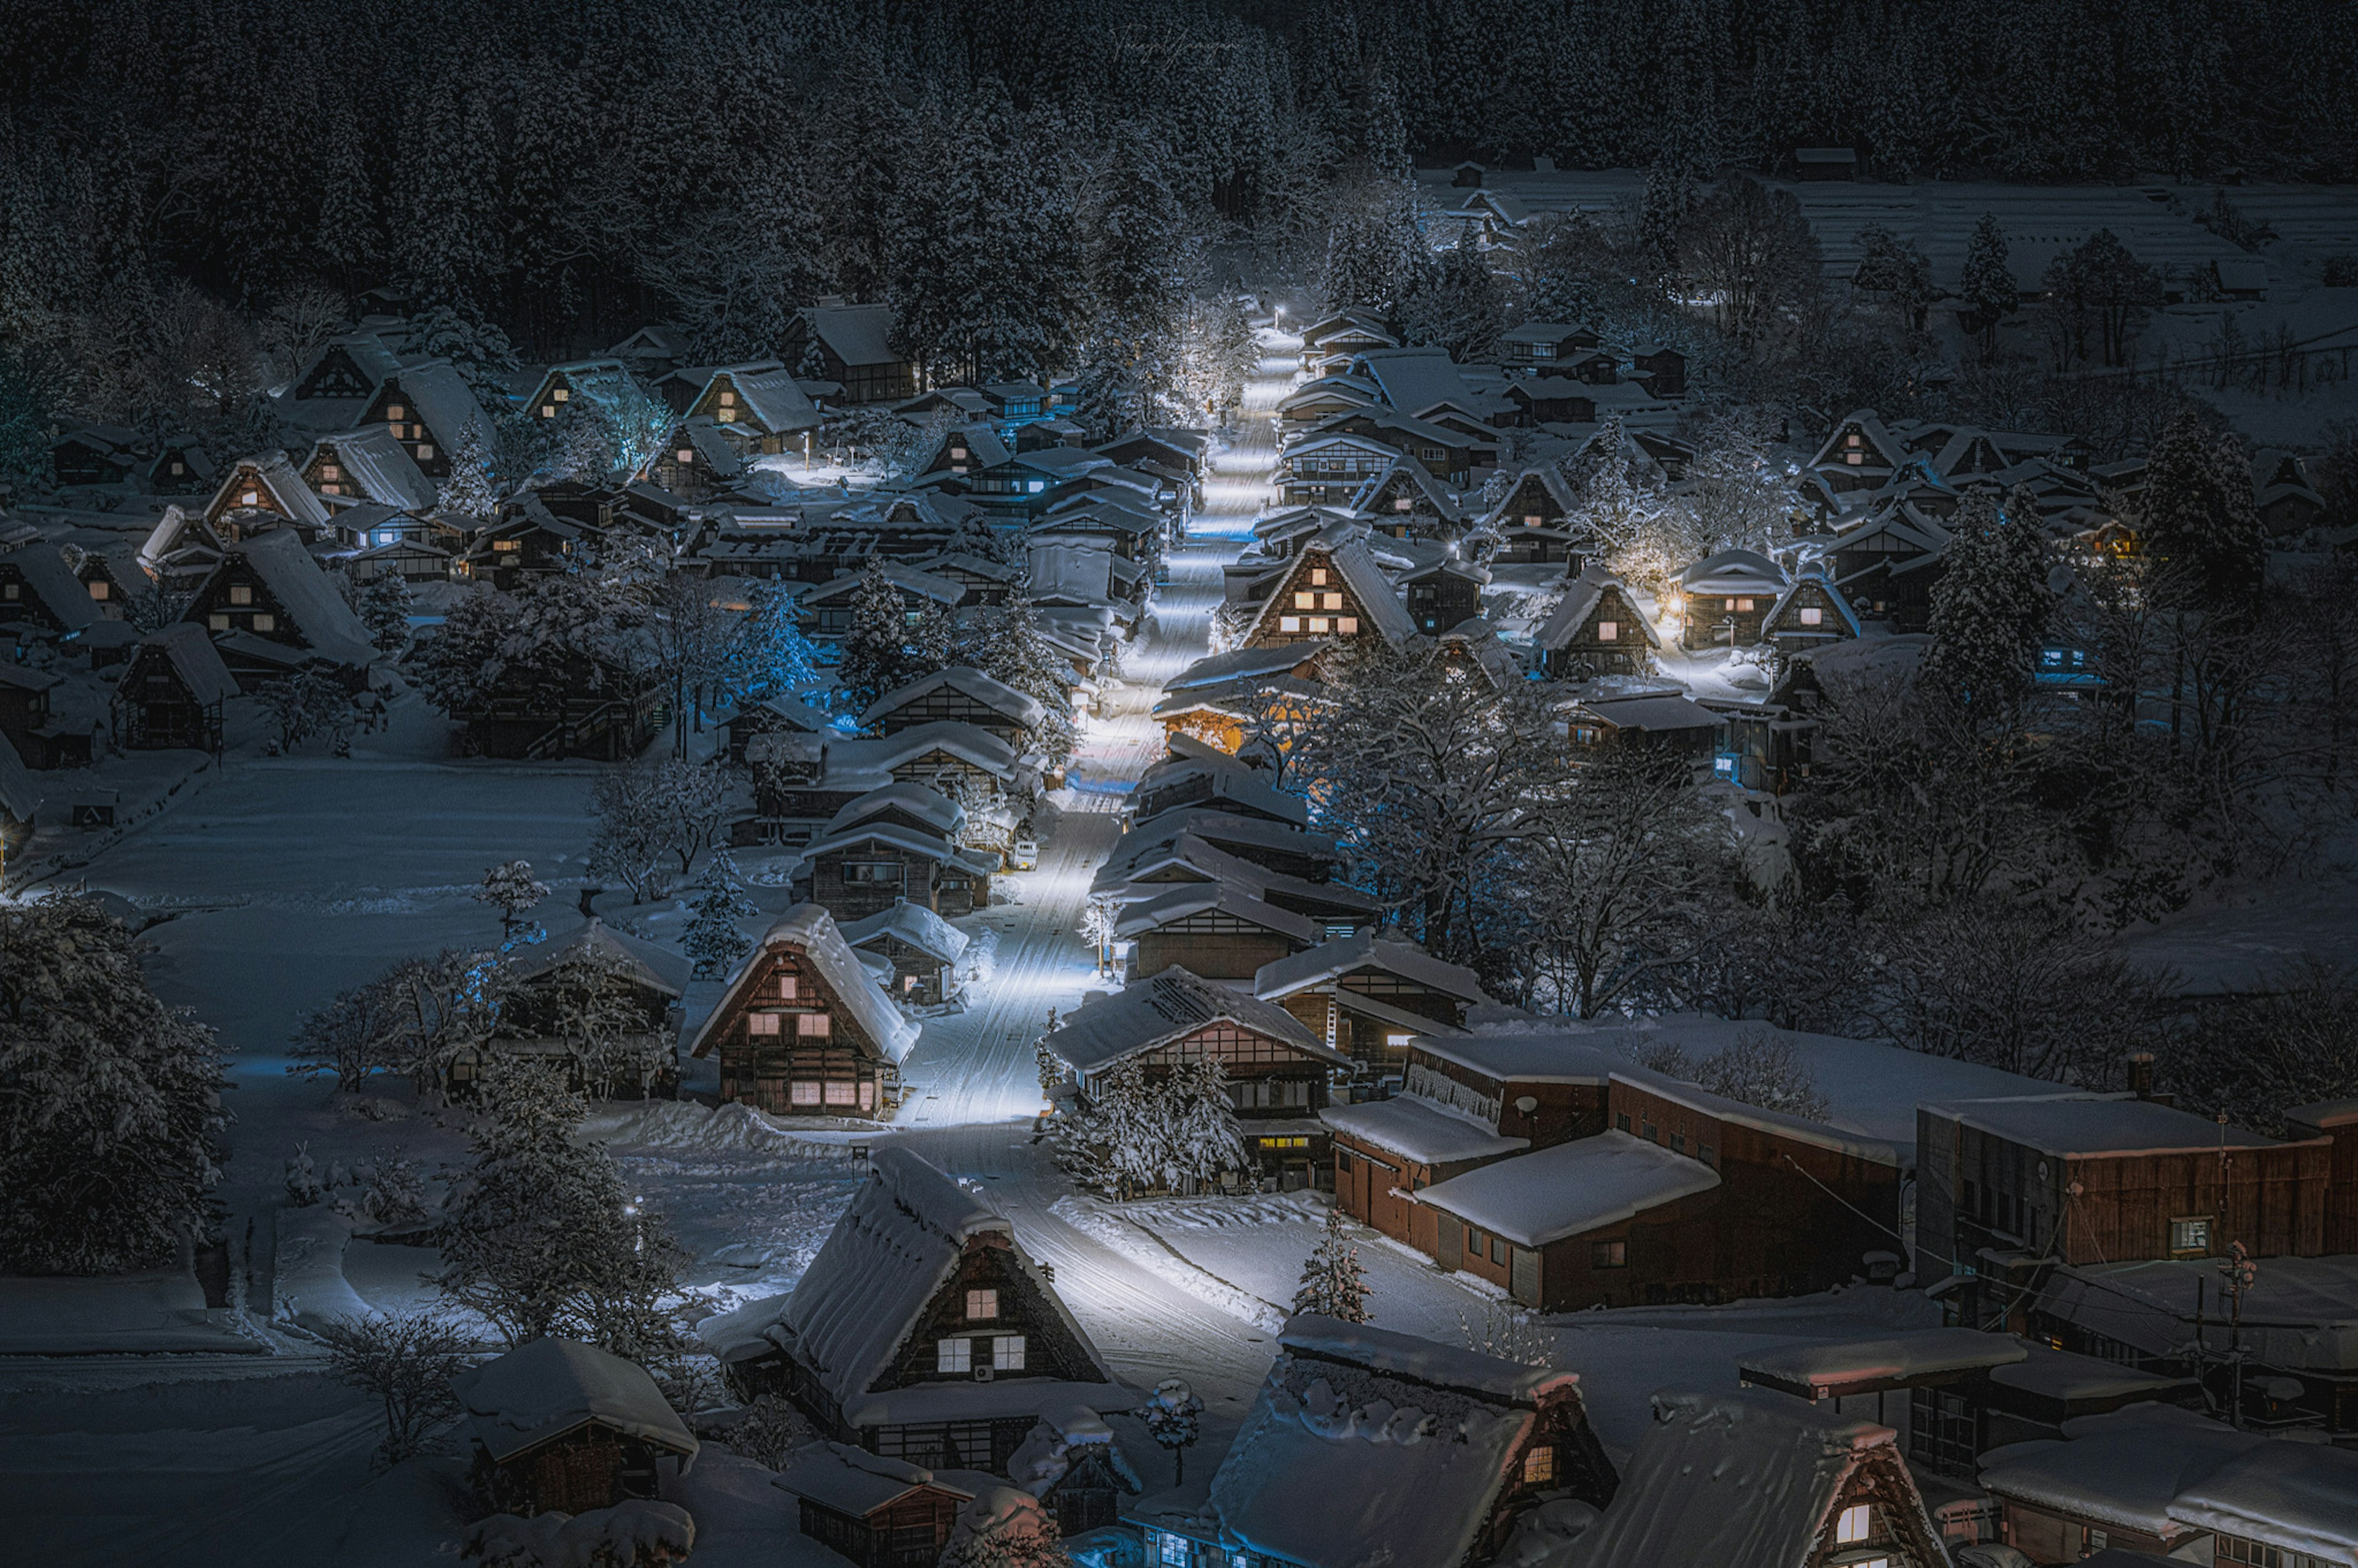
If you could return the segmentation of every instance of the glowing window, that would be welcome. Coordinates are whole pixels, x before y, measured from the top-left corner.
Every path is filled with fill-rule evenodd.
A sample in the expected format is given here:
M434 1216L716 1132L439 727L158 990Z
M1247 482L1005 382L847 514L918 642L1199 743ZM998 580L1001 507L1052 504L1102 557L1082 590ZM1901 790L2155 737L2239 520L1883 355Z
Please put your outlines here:
M1356 634L1358 630L1358 620L1355 617L1340 617L1336 620L1336 630L1338 633L1347 635Z
M229 631L231 626L229 615L217 613L210 615L208 619L209 628L213 631Z
M242 493L240 504L250 507L257 505L259 501L258 492L251 489Z
M692 464L695 455L691 448L680 448L676 453L676 461L683 465Z
M963 1338L945 1338L936 1343L936 1373L966 1373L971 1370L972 1341Z
M243 585L232 585L229 589L229 602L234 606L246 606L253 602L252 590L250 587Z
M276 629L275 616L266 612L254 614L252 618L252 629L258 633L271 632Z
M1341 609L1343 604L1342 596L1335 591L1322 594L1319 608L1332 611Z
M750 1035L775 1037L781 1034L781 1015L773 1012L750 1014L748 1021L748 1030Z
M385 416L388 421L399 422L406 418L406 411L404 406L397 404L387 406Z
M1820 626L1823 622L1823 611L1818 607L1810 606L1800 609L1800 624L1809 627Z
M1042 493L1044 488L1044 481L1036 480L1028 482L1027 489L1030 493Z
M1844 1508L1838 1516L1835 1538L1837 1544L1855 1544L1866 1541L1871 1529L1871 1505L1861 1503Z
M797 998L797 977L791 974L784 974L776 977L777 995L784 1000L792 1000Z
M817 1106L822 1102L822 1085L816 1081L795 1081L790 1087L790 1103L799 1106Z
M340 465L333 462L322 463L321 470L322 478L330 480L336 480L341 478Z
M416 460L420 462L429 462L435 458L435 448L429 443L421 443L416 449Z
M1026 1369L1026 1341L1023 1336L996 1336L991 1340L993 1365L996 1369L1003 1371Z
M88 585L90 597L94 600L104 600L108 599L110 585L103 581L93 581Z
M965 1316L970 1321L982 1321L996 1320L999 1316L998 1292L994 1288L968 1289L965 1293Z
M539 416L545 419L553 419L557 412L554 403L542 405L539 410Z
M732 408L736 402L736 395L733 390L723 388L719 395L719 404L723 408Z
M1552 1446L1541 1446L1531 1449L1525 1454L1522 1471L1524 1483L1533 1485L1544 1485L1552 1482L1555 1473L1555 1454Z
M553 402L563 403L569 400L569 389L562 386L553 389L551 395Z
M828 1082L825 1087L825 1103L832 1107L850 1107L856 1102L856 1085L847 1082Z
M1311 574L1311 581L1314 587L1324 587L1328 581L1328 574L1326 569L1321 568L1314 568Z
M1617 641L1618 622L1608 621L1596 622L1597 639L1603 642L1611 642Z
M1301 631L1301 618L1294 616L1282 616L1280 620L1280 631L1286 633L1294 633Z
M1325 617L1311 617L1307 622L1308 630L1314 633L1322 633L1327 632L1329 628L1328 619Z
M1294 607L1303 610L1315 609L1316 595L1306 591L1294 594Z
M824 1012L807 1012L797 1015L796 1032L799 1037L825 1039L830 1035L830 1015Z

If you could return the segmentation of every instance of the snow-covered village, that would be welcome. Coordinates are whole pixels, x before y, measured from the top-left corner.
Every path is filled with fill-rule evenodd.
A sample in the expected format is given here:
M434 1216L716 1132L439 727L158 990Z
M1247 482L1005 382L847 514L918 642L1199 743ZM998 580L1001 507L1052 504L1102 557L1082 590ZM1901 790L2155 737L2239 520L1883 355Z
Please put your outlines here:
M2345 0L462 0L389 11L344 0L20 0L0 47L0 1513L24 1562L173 1568L2358 1568L2358 27Z

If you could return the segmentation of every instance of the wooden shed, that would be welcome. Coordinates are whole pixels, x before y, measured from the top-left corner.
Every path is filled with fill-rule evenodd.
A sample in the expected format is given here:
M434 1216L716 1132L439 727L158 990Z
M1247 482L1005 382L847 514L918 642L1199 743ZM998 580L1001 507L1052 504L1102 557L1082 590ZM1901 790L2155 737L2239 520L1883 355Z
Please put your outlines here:
M546 1511L576 1513L615 1506L630 1498L655 1499L664 1473L685 1474L699 1445L643 1367L590 1345L568 1339L536 1339L454 1378L451 1384L467 1413L475 1453L474 1481L492 1509L528 1516Z
M772 1483L797 1499L800 1531L861 1568L934 1568L962 1506L975 1494L936 1478L930 1470L897 1458L870 1453L849 1444L824 1442L801 1449Z

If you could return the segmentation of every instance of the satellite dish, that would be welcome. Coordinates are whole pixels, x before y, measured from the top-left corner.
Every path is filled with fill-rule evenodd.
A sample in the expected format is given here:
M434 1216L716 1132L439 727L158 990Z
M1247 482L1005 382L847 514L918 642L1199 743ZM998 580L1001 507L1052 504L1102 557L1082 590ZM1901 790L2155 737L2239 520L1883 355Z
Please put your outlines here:
M1518 1098L1514 1103L1516 1109L1526 1116L1537 1110L1539 1103L1535 1097L1526 1095Z

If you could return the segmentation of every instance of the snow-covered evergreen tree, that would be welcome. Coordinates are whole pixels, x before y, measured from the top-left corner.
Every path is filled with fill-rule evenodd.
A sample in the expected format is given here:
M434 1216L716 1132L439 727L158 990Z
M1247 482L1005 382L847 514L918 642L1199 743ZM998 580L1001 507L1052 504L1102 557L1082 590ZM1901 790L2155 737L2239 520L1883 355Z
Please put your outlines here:
M1055 1514L1033 1495L1013 1486L983 1486L959 1511L936 1568L1071 1568L1073 1560L1065 1548Z
M1045 1030L1035 1042L1035 1069L1044 1105L1052 1103L1056 1089L1070 1076L1067 1067L1049 1048L1046 1039L1059 1028L1057 1011L1052 1008Z
M343 579L351 607L371 633L373 644L381 653L396 654L409 643L409 618L415 607L415 598L406 579L397 571L386 570L355 586L349 578Z
M1943 553L1943 571L1932 589L1929 628L1932 641L1923 661L1923 677L1946 697L1979 717L2006 715L2032 688L2040 645L2054 608L2047 579L2050 565L2037 512L2028 497L2002 510L1985 492L1968 495L1950 522L1952 539Z
M1998 321L2017 309L2020 292L2010 267L2008 247L2003 230L1994 214L1985 213L1968 238L1958 296L1975 319L1985 351L1994 346Z
M1428 254L1415 226L1412 197L1390 182L1381 182L1337 197L1320 276L1321 296L1328 311L1388 312L1395 306L1419 266L1428 264Z
M1109 435L1153 422L1179 383L1188 228L1166 171L1166 153L1150 135L1134 139L1098 177L1087 215L1083 266L1092 306L1083 372L1085 387L1098 387L1101 426Z
M911 623L899 591L886 574L881 557L871 557L851 598L849 624L843 638L837 669L839 697L844 708L854 716L866 710L878 697L905 683L912 661L909 652Z
M1071 699L1072 666L1044 638L1040 619L1027 593L1019 588L998 612L982 621L979 635L962 651L965 663L1040 702L1046 713L1033 741L1054 766L1067 763L1077 740Z
M547 898L551 889L535 878L530 862L519 859L488 867L479 886L471 896L476 901L498 908L502 917L503 934L510 933L528 912Z
M1400 317L1406 341L1413 343L1444 346L1460 362L1480 362L1495 350L1498 335L1509 325L1498 285L1481 252L1466 240L1443 252L1438 265L1413 276L1401 301Z
M1359 1324L1370 1320L1367 1303L1368 1288L1356 1244L1350 1241L1345 1229L1341 1207L1337 1205L1329 1206L1321 1239L1306 1260L1291 1307L1294 1313L1316 1313L1346 1323Z
M724 847L714 853L698 880L697 895L690 904L692 918L683 936L683 951L691 961L698 978L715 978L729 973L752 945L740 927L742 919L759 911L743 894L743 883L730 850Z
M453 1301L483 1315L510 1345L556 1334L582 1338L642 1363L676 1356L687 1344L682 1315L692 1304L678 1289L678 1275L688 1256L645 1206L631 1197L605 1149L572 1136L588 1108L566 1085L564 1069L495 1054L482 1075L471 1158L447 1207L442 1271L436 1281Z
M211 1229L224 1077L211 1030L157 999L140 966L141 947L125 926L90 898L60 895L0 908L0 1268L11 1272L104 1273L165 1266Z
M488 520L498 511L498 492L492 474L492 453L488 450L481 430L471 422L463 427L451 453L450 474L440 483L438 499L441 510L477 524Z
M726 698L740 702L765 696L790 696L809 689L817 678L817 652L803 631L794 593L784 581L760 582L751 590L749 610L737 625L724 653L720 678Z
M2232 436L2213 441L2197 416L2188 410L2173 417L2147 456L2146 485L2136 513L2139 540L2149 565L2149 585L2155 603L2170 608L2236 612L2249 609L2259 592L2266 557L2266 539L2255 511L2248 467Z

